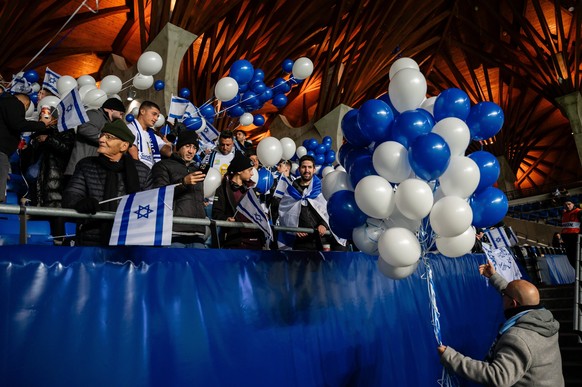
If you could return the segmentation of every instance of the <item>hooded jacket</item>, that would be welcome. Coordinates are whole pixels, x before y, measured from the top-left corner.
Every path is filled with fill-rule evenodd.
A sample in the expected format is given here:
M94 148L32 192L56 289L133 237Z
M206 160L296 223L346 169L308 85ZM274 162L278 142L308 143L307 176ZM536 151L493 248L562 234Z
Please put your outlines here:
M492 361L488 362L475 360L461 354L448 346L441 357L441 363L451 369L457 374L465 378L484 385L500 387L504 386L553 387L564 386L561 356L558 341L559 322L554 319L552 313L545 309L533 309L518 319L515 324L499 337L493 348ZM496 272L490 279L492 285L499 291L506 289L508 282Z

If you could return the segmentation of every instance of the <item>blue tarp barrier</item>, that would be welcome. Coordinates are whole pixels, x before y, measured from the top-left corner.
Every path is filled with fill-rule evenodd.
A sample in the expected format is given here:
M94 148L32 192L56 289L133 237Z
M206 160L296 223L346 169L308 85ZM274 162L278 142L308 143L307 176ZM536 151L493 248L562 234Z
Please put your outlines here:
M175 249L20 246L2 246L0 252L0 386L391 386L436 386L442 372L430 317L429 298L422 264L411 277L398 281L386 278L378 271L375 258L361 253L335 253ZM478 253L451 260L436 254L431 257L443 342L474 358L483 358L495 336L498 325L503 319L500 296L478 273L477 266L486 259Z
M546 254L544 257L547 263L549 274L551 284L556 285L566 284L570 284L575 282L575 270L570 264L566 255L556 255Z

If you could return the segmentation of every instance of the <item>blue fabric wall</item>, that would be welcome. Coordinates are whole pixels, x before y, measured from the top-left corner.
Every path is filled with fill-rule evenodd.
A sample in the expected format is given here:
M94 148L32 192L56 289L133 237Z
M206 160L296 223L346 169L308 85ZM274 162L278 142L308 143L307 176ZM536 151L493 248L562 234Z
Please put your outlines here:
M0 250L0 385L11 386L370 386L436 386L441 373L430 317L429 300L422 264L412 277L398 281L386 278L377 270L375 258L359 253L325 253L131 248L80 248L25 246L3 246ZM503 318L500 297L478 273L477 266L484 261L484 255L468 255L455 260L435 255L430 258L433 269L443 342L473 357L483 358Z

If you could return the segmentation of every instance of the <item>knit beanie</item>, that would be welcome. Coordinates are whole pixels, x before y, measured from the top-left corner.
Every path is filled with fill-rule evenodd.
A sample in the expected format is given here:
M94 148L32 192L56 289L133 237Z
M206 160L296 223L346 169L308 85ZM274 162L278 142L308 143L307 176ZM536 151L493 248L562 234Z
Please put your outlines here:
M199 138L196 132L192 130L183 130L179 133L178 138L176 144L176 150L180 149L183 146L189 144L194 144L198 149L198 142Z
M254 167L252 160L241 153L237 151L234 157L230 163L227 170L228 174L232 174L243 171L249 168Z
M101 108L104 109L110 109L124 113L125 113L125 107L122 102L118 99L114 97L108 99L102 104Z
M110 123L106 123L103 128L102 132L111 134L117 137L123 141L130 142L128 143L133 144L135 140L135 136L132 132L123 121L118 119Z

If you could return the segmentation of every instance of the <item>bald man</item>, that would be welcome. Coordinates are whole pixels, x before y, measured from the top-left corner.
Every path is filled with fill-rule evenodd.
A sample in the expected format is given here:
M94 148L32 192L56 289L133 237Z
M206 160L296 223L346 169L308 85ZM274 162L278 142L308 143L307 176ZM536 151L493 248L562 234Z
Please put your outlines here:
M475 360L461 354L450 347L442 345L438 347L441 363L460 376L481 384L493 386L564 386L561 357L558 341L559 324L553 317L552 313L541 306L538 289L526 280L515 280L509 283L496 272L492 264L489 262L479 266L480 274L490 279L491 283L502 295L504 313L507 320L501 327L497 337L490 349L485 361Z

